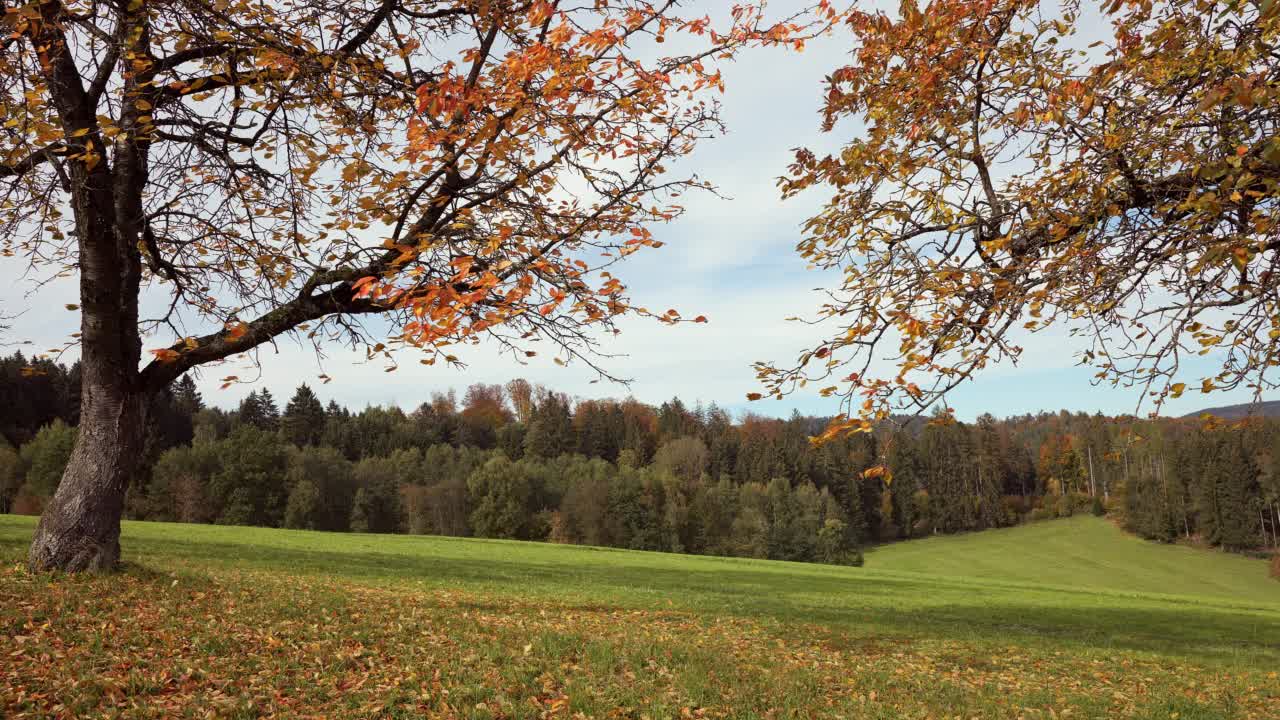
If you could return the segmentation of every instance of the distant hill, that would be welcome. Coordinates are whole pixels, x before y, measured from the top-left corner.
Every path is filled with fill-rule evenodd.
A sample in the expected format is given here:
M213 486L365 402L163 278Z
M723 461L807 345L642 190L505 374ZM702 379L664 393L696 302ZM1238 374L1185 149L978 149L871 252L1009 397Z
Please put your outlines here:
M1265 401L1258 403L1248 403L1203 409L1186 415L1183 417L1192 418L1199 417L1204 414L1210 414L1225 420L1241 419L1252 416L1265 417L1280 417L1280 401Z

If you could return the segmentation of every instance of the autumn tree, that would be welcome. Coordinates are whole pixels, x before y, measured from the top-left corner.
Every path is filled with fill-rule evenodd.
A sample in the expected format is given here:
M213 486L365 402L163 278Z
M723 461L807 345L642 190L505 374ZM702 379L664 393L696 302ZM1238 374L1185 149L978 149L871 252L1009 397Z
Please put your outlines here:
M510 402L518 422L527 424L531 420L534 406L534 387L530 382L522 378L518 378L508 382L504 387L506 395Z
M854 138L833 155L800 150L780 186L788 198L815 186L834 190L830 202L808 221L798 250L811 264L844 277L817 314L831 333L793 365L758 365L766 394L783 395L806 381L821 383L822 393L843 398L845 414L829 428L833 434L855 429L892 411L935 408L947 392L997 361L1018 361L1024 336L1050 327L1063 328L1078 340L1081 363L1095 365L1099 381L1137 388L1156 403L1183 393L1190 381L1203 390L1276 387L1273 368L1280 359L1280 226L1280 53L1280 6L1272 2L1188 0L1065 2L1049 7L1033 0L938 0L925 6L904 0L898 13L872 10L850 12L851 62L831 72L825 90L824 131L848 127ZM1211 353L1216 369L1190 380L1184 358ZM1107 31L1085 32L1099 14Z
M116 565L123 492L142 448L148 397L191 368L243 355L281 335L366 344L373 358L405 345L425 349L424 362L456 362L445 346L486 337L523 356L533 338L547 339L562 358L591 362L596 330L623 313L649 314L630 303L612 266L634 250L658 244L648 226L680 214L674 197L705 183L664 171L720 127L716 105L704 95L722 87L716 64L747 43L780 44L791 38L795 23L766 24L759 5L735 8L731 26L715 32L707 19L680 16L673 1L617 0L567 4L554 0L304 0L282 3L127 0L0 0L0 248L52 274L71 272L79 278L83 377L80 440L58 491L37 528L28 560L33 568L98 569ZM389 315L392 332L381 342L366 335L360 316ZM663 56L657 43L678 36L692 49ZM150 318L139 311L144 290L160 309Z
M463 402L463 408L459 416L459 443L486 448L494 447L497 441L497 430L511 420L511 413L506 407L503 387L499 385L474 384L467 389Z
M698 480L706 471L708 460L708 451L702 440L696 437L681 437L666 442L658 449L653 461L654 466L687 483L692 483Z

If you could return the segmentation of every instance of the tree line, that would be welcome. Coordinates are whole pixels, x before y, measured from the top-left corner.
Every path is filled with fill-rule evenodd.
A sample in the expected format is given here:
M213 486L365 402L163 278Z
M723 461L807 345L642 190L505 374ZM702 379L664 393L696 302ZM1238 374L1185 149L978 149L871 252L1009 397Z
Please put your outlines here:
M655 407L633 400L578 400L520 379L503 385L474 384L463 393L436 393L412 411L375 405L356 411L322 400L305 384L282 407L268 389L253 390L233 411L209 406L186 375L153 399L142 467L127 491L126 513L130 518L345 531L421 533L550 541L676 552L857 564L867 544L1006 526L1078 513L1111 514L1135 533L1160 541L1194 540L1236 551L1264 549L1280 543L1280 424L1268 421L1205 429L1202 422L1062 413L960 422L940 418L908 420L818 444L811 442L830 419L795 415L783 420L749 414L736 419L723 409L671 400ZM0 511L38 514L55 491L75 441L76 368L14 356L0 360L0 397L5 398L0 453Z

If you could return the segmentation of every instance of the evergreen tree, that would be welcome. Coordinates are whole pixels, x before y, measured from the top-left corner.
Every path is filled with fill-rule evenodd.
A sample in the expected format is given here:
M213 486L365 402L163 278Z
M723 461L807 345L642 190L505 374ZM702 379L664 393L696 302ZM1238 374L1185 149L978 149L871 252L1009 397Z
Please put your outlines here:
M251 426L260 430L274 431L278 426L279 412L268 389L264 388L260 390L251 391L242 401L237 412L237 419L240 424Z
M27 358L20 352L0 359L0 434L14 448L30 441L40 429L57 419L70 426L77 425L79 413L80 370L78 361L69 368L46 358Z
M279 409L270 390L264 387L259 391L259 403L265 425L262 429L273 430L278 429L280 414Z
M973 449L967 426L959 422L940 420L927 426L922 437L922 454L928 466L927 487L930 502L929 519L934 530L949 533L975 529L977 525L974 488L977 480L977 472L973 462Z
M324 435L326 419L326 414L323 406L318 398L306 384L302 384L296 389L295 393L287 405L280 422L280 429L286 441L299 447L319 444Z
M197 388L194 381L190 375L185 374L173 384L172 389L175 405L185 414L190 417L194 417L196 413L205 408L202 397Z
M891 480L893 522L903 537L911 537L921 534L926 519L917 512L915 496L926 486L926 467L919 455L917 441L908 432L898 431L891 437L887 462Z
M973 527L979 529L998 527L1004 523L1000 497L1008 475L1007 454L994 417L989 414L980 416L973 432L976 455L973 462L975 475L973 497L975 517Z
M529 455L542 458L553 458L573 450L577 445L567 396L554 393L549 393L537 403L524 440L525 452Z
M1237 431L1211 440L1212 453L1204 467L1205 476L1199 486L1200 490L1197 505L1200 526L1207 542L1231 550L1240 550L1257 545L1259 536L1259 517L1251 499L1259 496L1259 471L1250 451L1244 443L1243 433Z

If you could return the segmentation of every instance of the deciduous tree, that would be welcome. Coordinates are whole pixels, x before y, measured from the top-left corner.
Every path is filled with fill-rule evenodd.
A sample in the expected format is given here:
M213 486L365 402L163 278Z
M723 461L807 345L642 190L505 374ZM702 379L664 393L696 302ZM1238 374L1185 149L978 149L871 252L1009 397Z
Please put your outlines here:
M716 105L703 94L722 87L716 63L747 43L783 44L796 28L794 23L768 24L758 5L736 8L731 26L715 33L706 19L678 15L675 1L612 0L573 4L554 0L300 0L280 3L131 0L0 0L0 243L5 253L79 278L84 387L79 441L60 488L38 526L28 559L34 569L92 570L116 565L123 493L142 449L147 397L192 368L249 352L283 334L364 342L373 357L403 345L426 349L425 362L456 362L445 346L486 336L513 350L540 335L566 357L592 362L593 328L635 311L611 266L634 250L659 244L648 227L680 213L673 197L704 182L664 175L670 164L720 129ZM359 317L389 314L393 331L383 342L366 336ZM694 37L693 50L662 57L655 43L677 34ZM167 301L157 316L140 314L142 291Z
M847 18L854 42L851 63L832 71L825 90L824 131L857 123L855 139L830 156L801 149L780 186L787 197L816 186L834 190L830 203L809 221L798 251L813 265L843 274L818 316L832 329L826 339L788 366L758 365L767 394L782 395L805 381L823 384L822 394L843 397L845 414L829 427L832 435L860 428L894 410L934 408L947 392L998 360L1017 361L1024 334L1059 326L1079 339L1082 363L1096 365L1099 381L1138 387L1158 403L1187 389L1273 388L1280 349L1280 82L1280 6L1272 2L1181 0L1040 3L1033 0L904 0L898 13L855 11ZM1184 358L1212 352L1217 369L1190 379ZM1095 36L1084 31L1100 14L1110 30Z

